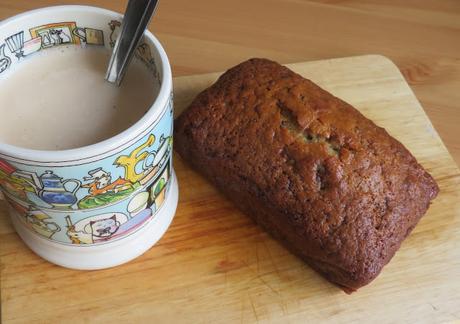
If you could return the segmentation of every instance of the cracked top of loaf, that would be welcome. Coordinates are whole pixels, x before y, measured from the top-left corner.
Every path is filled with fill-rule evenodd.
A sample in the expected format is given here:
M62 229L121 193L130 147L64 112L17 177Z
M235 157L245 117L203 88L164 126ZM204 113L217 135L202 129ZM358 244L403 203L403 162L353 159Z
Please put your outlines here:
M215 84L200 94L175 123L175 144L179 153L265 228L325 277L349 290L354 290L371 281L391 258L402 242L428 208L430 202L437 194L438 188L435 182L403 145L350 105L285 67L265 59L252 59L242 63L223 74Z

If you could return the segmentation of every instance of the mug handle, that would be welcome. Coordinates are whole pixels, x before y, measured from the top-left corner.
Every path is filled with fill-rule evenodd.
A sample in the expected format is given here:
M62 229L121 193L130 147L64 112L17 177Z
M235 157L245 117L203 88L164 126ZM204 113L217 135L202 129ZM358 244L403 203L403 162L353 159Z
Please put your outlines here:
M75 27L72 31L72 35L73 34L78 37L83 41L86 42L86 32L84 28L79 27Z
M72 182L76 184L74 189L71 191L73 195L74 194L75 194L78 189L80 189L81 185L81 182L79 180L73 179L69 179L67 180L66 180L62 183L64 187L66 183L71 182Z

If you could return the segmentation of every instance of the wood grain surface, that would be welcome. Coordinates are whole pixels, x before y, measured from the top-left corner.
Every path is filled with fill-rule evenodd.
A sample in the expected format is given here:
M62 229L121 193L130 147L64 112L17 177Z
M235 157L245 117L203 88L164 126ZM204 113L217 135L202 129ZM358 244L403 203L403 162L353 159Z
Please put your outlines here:
M250 57L267 57L283 63L289 63L368 54L379 54L387 56L395 62L411 86L456 162L460 162L460 0L231 0L168 0L161 1L157 13L149 27L163 43L170 58L174 75L178 76L225 70L229 67ZM0 0L0 19L31 9L50 5L67 4L82 4L95 5L122 12L126 5L127 0Z
M374 282L349 296L321 277L272 239L175 155L175 165L180 187L180 199L174 223L158 244L136 260L114 269L82 272L61 268L44 261L27 249L12 228L3 205L0 214L0 239L2 323L155 323L246 323L259 322L282 323L315 323L329 321L336 323L360 322L365 323L448 323L460 319L460 195L460 172L410 89L395 65L385 57L373 55L295 64L290 67L352 104L367 116L386 129L412 151L419 161L436 179L442 191L393 259ZM198 92L214 81L218 74L180 77L174 80L177 114L181 111Z

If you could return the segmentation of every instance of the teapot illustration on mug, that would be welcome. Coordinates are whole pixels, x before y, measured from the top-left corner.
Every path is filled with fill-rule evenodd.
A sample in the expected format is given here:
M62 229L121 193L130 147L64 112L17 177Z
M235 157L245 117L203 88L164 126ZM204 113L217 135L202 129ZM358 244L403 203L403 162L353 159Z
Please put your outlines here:
M19 176L23 176L33 189L36 195L44 202L57 208L69 208L76 203L78 199L76 193L81 186L81 182L79 180L73 179L64 180L60 177L49 170L48 170L39 177L35 174L31 174L27 172L21 171L15 172ZM68 190L65 185L69 183L75 184L72 190Z

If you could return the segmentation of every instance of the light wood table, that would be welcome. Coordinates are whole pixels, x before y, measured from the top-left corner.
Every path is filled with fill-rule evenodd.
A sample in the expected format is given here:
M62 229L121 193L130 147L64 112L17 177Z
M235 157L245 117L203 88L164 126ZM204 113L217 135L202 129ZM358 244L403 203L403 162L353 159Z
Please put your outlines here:
M267 57L283 63L288 63L367 54L382 54L393 60L406 78L456 162L460 164L460 38L460 2L456 0L393 0L383 1L365 0L341 1L335 0L313 1L289 0L180 1L162 1L156 16L150 27L164 45L171 61L174 77L223 70L250 57ZM90 272L85 276L74 274L45 262L28 252L6 255L10 260L17 259L21 266L15 275L19 278L21 273L34 273L30 285L50 286L48 274L52 271L69 279L68 295L75 289L75 299L64 300L58 289L52 286L45 297L47 302L66 305L79 312L66 313L64 308L54 318L75 322L104 321L108 316L107 312L113 311L127 300L131 291L142 291L146 299L157 290L177 301L187 301L189 306L176 314L186 318L187 312L198 304L197 296L208 301L217 310L224 310L219 300L210 300L219 291L205 290L196 295L181 288L185 277L191 278L187 271L184 275L183 267L191 272L208 267L192 262L204 250L216 256L237 250L246 251L251 262L253 249L247 243L268 242L267 257L273 254L282 262L298 262L282 249L271 241L231 206L223 201L210 187L203 182L203 190L212 195L211 203L204 204L196 199L186 213L184 207L174 226L159 246L137 261L101 274ZM427 252L430 240L439 239L441 231L428 231L429 225L435 224L437 229L452 226L454 217L453 204L442 198L434 209L440 209L445 201L446 216L440 218L432 217L419 226L410 240L420 243ZM170 274L173 279L169 285L177 288L168 291L157 281L129 281L129 274L139 272L146 263L153 274L165 258L173 265ZM50 1L46 0L0 0L0 19L34 8L65 3L74 4L75 0ZM241 223L241 237L218 235L203 231L204 226L220 226L210 213L217 211L216 204L225 209L225 220ZM79 298L103 298L104 291L95 291L99 280L111 283L103 288L116 297L102 308L95 304L82 309L76 307ZM0 236L13 238L0 244L20 245L19 239L14 240L11 225L6 221L4 204L0 202ZM440 179L450 184L443 187L444 193L451 196L453 202L458 201L458 175ZM127 1L95 0L80 3L99 6L122 12ZM132 317L146 320L146 315L138 312L139 303L132 306L123 304L126 314L116 314L121 318ZM232 305L234 309L253 307L255 317L241 317L242 321L258 320L257 314L266 311L262 302L255 308L254 304ZM28 297L20 292L22 303L11 306L9 312L27 314ZM181 230L194 219L201 221L192 233L183 233L189 238L181 245ZM160 321L170 305L165 299L151 306L158 308L156 321ZM317 280L318 294L331 293L318 277L311 275L307 280ZM229 261L221 264L220 268L237 271L240 266ZM312 315L322 318L331 298ZM202 278L214 284L223 271L219 270L214 275ZM234 250L217 250L223 243L233 243ZM410 250L399 261L412 265ZM193 190L184 190L182 199L193 197ZM194 210L207 209L209 214L195 215ZM306 271L300 262L294 269L300 272ZM235 282L235 278L225 275L225 282ZM341 296L332 301L339 309ZM389 293L396 292L402 287L390 287ZM417 282L410 283L410 275L407 284L420 288ZM422 313L427 310L414 307L413 311ZM1 300L10 300L10 294L4 294ZM39 313L28 316L39 321ZM32 300L36 310L40 301ZM216 313L215 320L226 318ZM355 308L361 312L361 303L357 303ZM454 314L446 314L444 318L453 318ZM301 294L306 292L291 286ZM286 302L287 311L293 305ZM114 279L113 284L104 274ZM435 310L435 305L424 305ZM196 240L189 239L192 235L196 235ZM182 175L190 176L187 170ZM228 254L229 260L235 255ZM26 289L33 292L35 287ZM402 267L402 275L407 268ZM178 255L172 254L174 248Z

